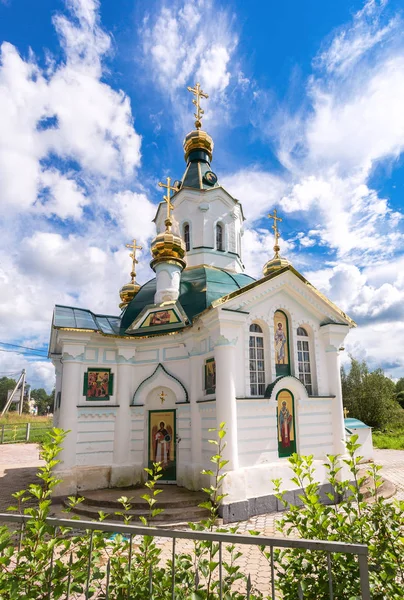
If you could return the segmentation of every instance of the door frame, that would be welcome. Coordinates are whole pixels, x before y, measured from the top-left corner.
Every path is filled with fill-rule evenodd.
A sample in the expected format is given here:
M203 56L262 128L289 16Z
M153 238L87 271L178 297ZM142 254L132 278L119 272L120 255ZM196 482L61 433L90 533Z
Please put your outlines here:
M176 484L177 480L177 455L176 432L176 409L168 409L160 408L162 409L148 410L148 421L147 425L148 429L148 435L147 458L147 467L150 468L150 463L152 462L150 459L150 454L151 440L150 441L151 434L151 421L150 417L151 413L173 413L173 440L172 440L174 451L175 479L165 480L163 477L157 481L160 483L171 484Z

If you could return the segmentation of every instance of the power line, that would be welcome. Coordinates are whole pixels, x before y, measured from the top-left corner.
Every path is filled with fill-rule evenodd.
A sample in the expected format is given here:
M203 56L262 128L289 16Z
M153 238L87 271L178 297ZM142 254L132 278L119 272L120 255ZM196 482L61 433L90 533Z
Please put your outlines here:
M26 347L24 346L14 344L3 342L0 341L0 345L18 348L22 348L26 350L32 350L36 352L42 352L46 354L48 353L45 351L43 351L37 348Z
M32 352L29 352L21 350L13 350L1 349L0 347L0 352L13 353L20 354L26 356L34 356L43 358L47 358L47 355L43 354L36 353Z

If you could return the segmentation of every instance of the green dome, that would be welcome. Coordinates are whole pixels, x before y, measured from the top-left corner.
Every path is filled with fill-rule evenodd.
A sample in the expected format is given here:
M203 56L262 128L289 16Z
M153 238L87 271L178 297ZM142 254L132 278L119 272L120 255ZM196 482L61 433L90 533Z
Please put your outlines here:
M190 321L197 315L207 308L216 300L255 281L252 277L245 274L231 273L223 269L204 265L199 267L185 269L181 275L180 292L179 301ZM127 329L146 306L154 303L154 297L156 290L156 279L154 278L143 285L124 311L122 315L121 328L122 333Z

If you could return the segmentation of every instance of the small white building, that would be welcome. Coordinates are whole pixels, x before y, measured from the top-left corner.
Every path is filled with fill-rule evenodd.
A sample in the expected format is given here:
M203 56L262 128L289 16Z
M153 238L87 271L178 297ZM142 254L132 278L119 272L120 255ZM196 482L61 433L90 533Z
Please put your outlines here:
M155 219L157 234L151 245L152 267L157 276L140 287L136 282L133 268L132 281L121 289L121 315L97 315L87 309L55 306L49 352L56 369L55 425L69 431L62 454L60 494L69 494L88 489L132 486L145 479L144 468L159 460L164 466L164 480L195 490L207 483L200 470L210 467L212 428L225 421L227 431L224 455L229 461L225 484L224 518L231 521L277 509L271 480L281 476L287 489L294 490L286 458L293 452L314 455L318 481L323 484L326 478L322 464L326 454L344 453L345 432L340 381L339 352L353 321L314 287L279 253L277 228L273 258L263 265L263 277L257 281L244 272L241 242L244 218L241 203L221 186L211 168L213 142L197 120L196 127L184 140L186 168L183 178L167 191L167 199L172 195L173 214L165 201L159 205Z
M347 438L353 435L358 435L357 443L361 444L361 447L357 454L363 457L361 462L368 462L374 459L374 453L372 437L372 428L360 420L353 418L345 418L344 422L345 424Z

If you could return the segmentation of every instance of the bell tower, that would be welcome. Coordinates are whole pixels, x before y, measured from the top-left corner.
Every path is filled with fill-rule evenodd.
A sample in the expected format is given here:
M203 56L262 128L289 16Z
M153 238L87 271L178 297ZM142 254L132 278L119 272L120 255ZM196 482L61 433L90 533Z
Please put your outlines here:
M239 273L244 271L241 254L241 242L244 218L241 203L230 195L220 184L217 176L211 168L214 144L210 135L201 129L203 112L199 100L209 98L198 83L192 88L187 88L195 97L192 101L196 108L195 119L195 129L186 135L183 145L186 168L181 181L176 181L172 201L175 210L173 218L173 231L183 239L185 244L187 268L202 265L214 266L233 272ZM164 216L163 203L160 203L155 219L157 232L161 234L164 230Z

